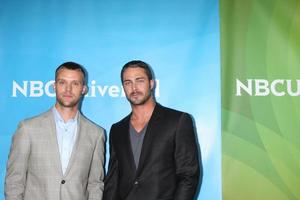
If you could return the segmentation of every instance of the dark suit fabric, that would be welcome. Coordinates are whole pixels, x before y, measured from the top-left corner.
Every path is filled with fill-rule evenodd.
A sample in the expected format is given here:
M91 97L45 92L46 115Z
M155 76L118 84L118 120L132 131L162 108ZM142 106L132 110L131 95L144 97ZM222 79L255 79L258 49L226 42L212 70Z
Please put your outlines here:
M108 173L105 179L104 200L190 200L194 199L199 179L199 175L203 175L200 169L194 129L191 117L186 113L181 112L170 109L157 104L150 119L143 143L138 169L136 169L130 142L129 132L130 114L118 123L112 125L110 132L110 156Z

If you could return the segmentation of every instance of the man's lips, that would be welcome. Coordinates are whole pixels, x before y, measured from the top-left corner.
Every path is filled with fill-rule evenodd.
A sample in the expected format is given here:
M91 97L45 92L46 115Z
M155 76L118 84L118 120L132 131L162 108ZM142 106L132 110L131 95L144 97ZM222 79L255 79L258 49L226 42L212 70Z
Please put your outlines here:
M64 94L63 97L66 98L72 98L74 96L72 95Z
M139 92L134 92L133 94L132 92L130 96L135 97L139 96L140 95L142 94Z

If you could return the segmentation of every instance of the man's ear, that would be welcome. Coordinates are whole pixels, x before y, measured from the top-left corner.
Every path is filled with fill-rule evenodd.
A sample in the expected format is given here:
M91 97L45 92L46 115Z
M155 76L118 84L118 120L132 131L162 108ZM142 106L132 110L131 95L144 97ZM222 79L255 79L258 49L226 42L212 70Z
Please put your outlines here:
M86 85L84 85L82 91L82 95L85 95L88 91L88 89Z
M150 89L153 90L154 90L156 84L155 80L151 79L153 80L150 80Z
M54 81L52 85L54 92L56 91L56 85Z

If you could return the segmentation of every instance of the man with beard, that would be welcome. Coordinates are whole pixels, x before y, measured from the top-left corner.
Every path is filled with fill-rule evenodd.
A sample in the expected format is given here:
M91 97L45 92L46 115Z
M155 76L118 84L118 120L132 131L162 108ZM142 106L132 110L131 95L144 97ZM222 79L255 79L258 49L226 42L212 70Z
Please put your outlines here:
M202 173L200 154L198 154L197 145L192 119L189 114L164 107L156 102L153 94L155 83L150 66L143 61L133 60L124 65L121 72L121 79L124 91L127 98L131 105L132 111L129 115L117 123L113 124L110 131L110 152L109 167L107 175L105 179L104 200L192 200L195 198L198 184L201 185Z
M56 69L54 88L56 95L56 103L50 110L38 116L22 121L19 126L13 138L7 166L7 171L5 181L5 200L40 200L44 199L53 200L101 200L104 186L103 182L104 176L103 164L104 160L104 129L93 123L83 116L79 111L79 106L83 95L87 92L86 77L85 69L79 64L72 62L65 62Z

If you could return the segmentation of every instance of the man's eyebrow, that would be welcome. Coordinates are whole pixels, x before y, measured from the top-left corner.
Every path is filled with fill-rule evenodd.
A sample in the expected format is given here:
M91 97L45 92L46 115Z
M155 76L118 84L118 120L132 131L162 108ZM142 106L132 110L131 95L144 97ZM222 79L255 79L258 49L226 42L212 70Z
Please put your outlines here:
M146 77L140 76L141 77L137 77L134 79L146 79Z

